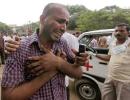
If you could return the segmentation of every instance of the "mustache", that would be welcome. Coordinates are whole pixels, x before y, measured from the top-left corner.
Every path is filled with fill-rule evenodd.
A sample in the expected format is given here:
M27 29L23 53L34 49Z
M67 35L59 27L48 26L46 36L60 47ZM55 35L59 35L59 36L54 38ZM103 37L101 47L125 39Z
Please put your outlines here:
M120 37L122 35L118 34L115 34L116 37Z

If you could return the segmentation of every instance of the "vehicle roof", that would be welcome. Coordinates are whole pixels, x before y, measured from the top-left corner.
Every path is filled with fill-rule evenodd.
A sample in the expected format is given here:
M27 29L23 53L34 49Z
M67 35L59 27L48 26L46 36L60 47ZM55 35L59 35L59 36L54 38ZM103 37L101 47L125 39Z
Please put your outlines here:
M114 29L99 29L101 30L97 30L85 32L83 33L78 37L79 39L87 35L88 36L95 36L108 35L112 34L114 31Z

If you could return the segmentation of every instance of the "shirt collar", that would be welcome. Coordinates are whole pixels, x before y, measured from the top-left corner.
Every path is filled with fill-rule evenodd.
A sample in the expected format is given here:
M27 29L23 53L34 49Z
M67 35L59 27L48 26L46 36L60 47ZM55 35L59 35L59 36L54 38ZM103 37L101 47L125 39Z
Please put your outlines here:
M29 37L27 38L31 38L29 40L29 45L32 45L34 43L38 43L39 45L39 42L38 33L34 33Z
M29 46L34 45L32 44L37 44L41 52L42 51L43 51L40 46L39 34L40 33L36 32L34 33L30 36L28 37L30 38L29 41ZM55 44L56 46L58 42L58 44L61 42L62 38L62 37L58 40L60 41L55 42L54 42L52 50L53 49L55 48Z

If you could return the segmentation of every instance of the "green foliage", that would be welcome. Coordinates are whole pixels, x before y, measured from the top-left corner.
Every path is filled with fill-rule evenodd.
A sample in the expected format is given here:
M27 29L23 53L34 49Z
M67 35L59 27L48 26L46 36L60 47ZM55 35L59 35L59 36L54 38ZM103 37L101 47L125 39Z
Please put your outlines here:
M122 9L118 7L114 6L110 7L107 7L98 11L94 11L86 12L82 13L78 18L76 22L77 26L77 29L81 31L87 31L99 29L111 28L115 27L116 24L124 22L122 23L125 23L130 24L130 17L129 19L130 13L130 9Z
M10 27L4 23L0 22L0 32L7 33L11 33L12 31Z
M92 11L86 8L82 5L74 5L70 6L66 6L69 11L71 16L70 15L70 20L68 25L68 29L71 30L83 31L81 32L87 31L99 29L104 29L111 28L115 27L116 24L121 23L121 22L126 23L130 25L130 9L123 9L118 7L114 5L115 6L108 6L104 8L99 10L100 11ZM33 33L39 26L39 22L35 22L37 23L32 23L18 27L17 28L17 32L21 33L19 34L26 33L27 28L30 28ZM2 23L0 23L0 31L3 31L8 32L10 29L6 24Z
M75 30L77 27L76 21L78 18L78 17L81 13L89 11L89 10L82 5L74 5L70 6L66 6L68 10L69 11L71 16L70 19L68 26L68 29L71 30Z
M68 10L70 13L70 15L72 15L76 13L83 12L88 10L85 6L81 5L75 5L69 6L70 5L66 6Z

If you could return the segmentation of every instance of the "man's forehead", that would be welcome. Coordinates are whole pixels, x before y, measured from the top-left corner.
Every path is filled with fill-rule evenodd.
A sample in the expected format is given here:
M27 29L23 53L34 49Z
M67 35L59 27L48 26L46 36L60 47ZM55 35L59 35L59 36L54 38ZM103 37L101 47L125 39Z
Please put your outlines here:
M57 13L61 14L64 14L68 16L69 16L69 14L68 10L64 8L58 8L60 7L52 9L53 12L59 14Z
M121 29L126 30L126 26L119 26L115 27L115 29Z
M58 10L54 10L53 15L54 16L61 19L65 19L68 20L70 16L68 12L66 10L62 9L56 9Z
M66 17L70 16L69 12L65 6L61 4L53 3L49 4L43 11L43 15L48 16L54 16L59 15L66 16Z

